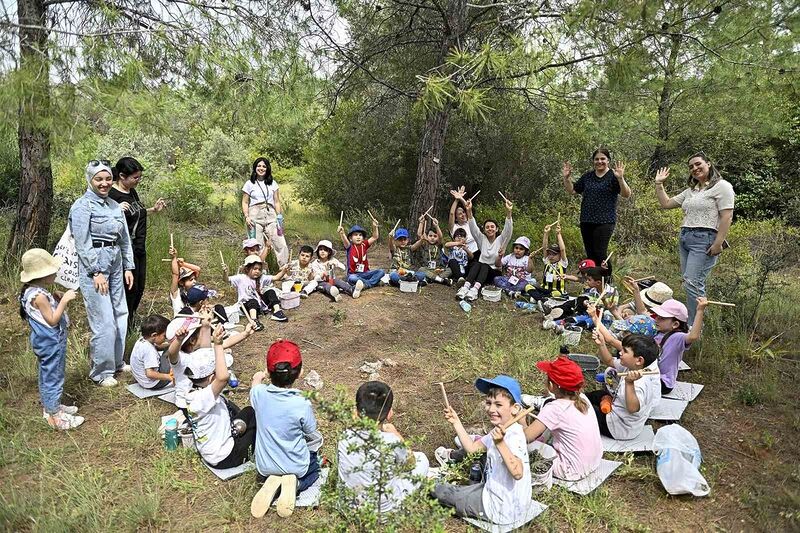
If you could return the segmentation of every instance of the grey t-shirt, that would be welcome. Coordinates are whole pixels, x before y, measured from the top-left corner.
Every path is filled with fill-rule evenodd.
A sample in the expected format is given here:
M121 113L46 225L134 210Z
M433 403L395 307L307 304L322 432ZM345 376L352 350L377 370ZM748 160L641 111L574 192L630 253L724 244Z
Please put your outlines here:
M155 387L159 382L159 380L155 380L146 376L146 369L151 368L158 370L160 367L161 356L154 346L143 338L138 339L133 348L130 357L131 371L136 381L143 387L149 389Z
M705 189L697 189L687 188L672 198L682 209L685 214L681 226L689 228L708 228L717 230L719 225L720 211L734 208L735 195L732 185L725 180L720 180L712 187Z

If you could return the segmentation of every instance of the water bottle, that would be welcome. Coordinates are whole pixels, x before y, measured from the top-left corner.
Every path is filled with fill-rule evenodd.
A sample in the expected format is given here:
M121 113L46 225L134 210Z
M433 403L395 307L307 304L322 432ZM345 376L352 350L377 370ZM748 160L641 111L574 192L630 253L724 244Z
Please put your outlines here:
M601 397L600 405L600 409L603 414L607 414L611 412L612 409L613 399L610 395L605 395Z
M482 480L482 471L481 466L479 462L474 462L471 466L469 474L469 484L479 484Z
M165 425L165 429L164 440L165 449L170 450L176 450L178 446L178 423L175 418L171 418L166 421Z
M234 372L230 371L229 374L228 384L230 388L235 388L239 385L239 381L237 376L236 376Z
M284 235L283 222L283 216L282 214L278 214L276 218L277 222L276 223L276 232L278 236L282 236Z
M515 304L516 308L526 311L532 312L537 310L538 308L536 304L530 302L518 301Z
M236 437L244 434L247 429L247 425L245 421L240 419L234 419L231 424L231 433L233 437Z
M254 239L256 236L256 230L254 225L253 227L248 229L248 238L250 238Z
M459 303L460 306L464 312L469 314L471 310L472 307L470 303L465 300L461 300Z

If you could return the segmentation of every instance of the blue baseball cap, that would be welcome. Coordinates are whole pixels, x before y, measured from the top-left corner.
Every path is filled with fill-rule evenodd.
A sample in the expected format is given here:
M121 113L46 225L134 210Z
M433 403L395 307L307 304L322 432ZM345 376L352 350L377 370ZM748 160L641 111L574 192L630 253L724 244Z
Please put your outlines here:
M187 291L186 298L189 305L194 305L205 300L210 296L208 290L201 286L194 286Z
M395 232L394 238L395 240L403 238L409 238L409 234L407 229L405 228L398 228Z
M351 236L353 233L360 232L365 238L367 234L365 229L360 226L356 224L351 227L348 233L348 237Z
M483 394L488 394L490 388L495 387L505 388L511 395L516 403L522 404L521 393L521 388L519 384L515 379L505 375L498 375L491 379L485 378L478 378L475 383L476 388Z

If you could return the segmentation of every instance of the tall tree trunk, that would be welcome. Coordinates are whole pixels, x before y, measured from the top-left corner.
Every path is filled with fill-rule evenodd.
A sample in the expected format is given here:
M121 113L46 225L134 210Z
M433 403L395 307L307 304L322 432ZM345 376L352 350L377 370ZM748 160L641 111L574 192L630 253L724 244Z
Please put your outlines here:
M681 35L674 34L670 37L671 45L664 71L664 80L658 107L658 138L656 147L651 157L651 172L669 165L670 150L667 145L671 133L670 126L670 121L673 99L674 82L676 77L676 66L681 46Z
M409 224L412 231L416 229L418 218L433 205L431 212L432 216L436 216L436 201L441 179L441 167L449 119L453 104L447 102L442 109L431 113L426 118L421 137L418 164L409 215ZM444 28L438 63L441 65L451 48L459 44L465 27L467 8L467 0L448 0L446 7L446 20L443 20Z
M48 123L50 107L49 64L47 45L48 33L43 0L18 0L18 10L20 49L20 72L25 82L25 90L20 98L18 134L18 144L20 152L21 176L16 217L6 252L7 259L19 256L29 246L46 247L49 232L53 190L53 181L50 160L50 131Z

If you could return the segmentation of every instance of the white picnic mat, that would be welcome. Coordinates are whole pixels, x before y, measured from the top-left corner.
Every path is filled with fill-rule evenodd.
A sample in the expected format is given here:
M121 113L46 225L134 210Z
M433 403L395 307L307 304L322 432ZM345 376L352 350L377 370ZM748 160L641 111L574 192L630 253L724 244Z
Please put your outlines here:
M673 390L668 394L661 397L664 398L687 401L688 402L695 400L704 387L705 385L678 381L675 384Z
M582 495L586 495L592 492L604 482L622 463L620 462L602 459L598 469L582 479L575 481L569 481L560 479L553 477L554 484L561 486L572 492Z
M653 451L653 441L655 434L652 425L645 425L641 433L635 439L629 440L618 440L609 438L605 436L601 435L601 441L603 446L603 450L607 452L618 453L632 452Z
M662 398L653 410L648 418L652 420L669 421L679 421L688 404L688 401L673 399Z
M681 371L686 371L691 370L691 367L683 360L682 359L679 363L678 370Z
M153 397L159 397L172 392L174 395L175 385L169 385L163 388L155 390L145 388L137 383L134 383L127 386L127 390L136 396L137 398L142 399Z
M226 481L242 475L242 474L255 468L255 464L250 461L246 462L239 466L226 469L218 469L211 466L201 458L202 464L221 480Z
M505 525L499 525L487 521L470 518L461 518L466 522L482 530L492 533L506 533L518 528L522 527L533 520L545 511L548 506L532 499L524 518L513 524Z
M171 404L176 405L176 393L174 389L174 388L166 394L157 397L158 399Z

